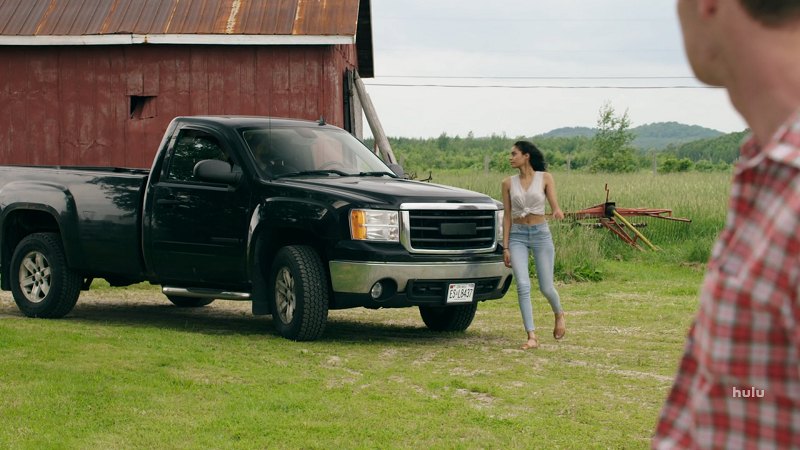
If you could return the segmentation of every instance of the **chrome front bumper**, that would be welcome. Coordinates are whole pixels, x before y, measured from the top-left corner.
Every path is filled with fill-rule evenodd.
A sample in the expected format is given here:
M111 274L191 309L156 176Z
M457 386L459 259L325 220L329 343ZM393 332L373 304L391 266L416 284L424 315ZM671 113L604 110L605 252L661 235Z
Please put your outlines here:
M396 283L397 292L404 293L409 280L452 280L500 277L498 286L502 286L511 275L511 269L506 268L502 261L486 263L383 263L374 262L330 261L329 266L333 291L339 293L367 294L377 281L388 279L392 280Z

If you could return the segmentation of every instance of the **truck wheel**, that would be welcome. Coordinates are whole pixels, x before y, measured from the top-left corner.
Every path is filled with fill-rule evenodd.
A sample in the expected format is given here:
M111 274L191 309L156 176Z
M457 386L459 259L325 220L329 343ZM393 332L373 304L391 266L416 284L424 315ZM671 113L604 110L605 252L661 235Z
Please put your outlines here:
M316 339L323 333L328 313L328 286L327 273L319 256L314 249L308 246L287 246L277 252L269 281L271 285L273 321L280 335L289 339L301 341L308 341Z
M469 326L473 320L477 309L477 303L463 305L442 307L424 306L419 307L421 317L428 328L434 331L465 331Z
M55 318L62 317L70 312L77 302L80 292L82 277L67 266L66 259L59 233L35 233L26 237L17 245L12 256L10 270L11 288L14 299L19 309L28 317Z
M179 296L167 295L167 297L175 306L183 308L191 308L202 307L210 304L215 300L210 298L188 297L183 297Z

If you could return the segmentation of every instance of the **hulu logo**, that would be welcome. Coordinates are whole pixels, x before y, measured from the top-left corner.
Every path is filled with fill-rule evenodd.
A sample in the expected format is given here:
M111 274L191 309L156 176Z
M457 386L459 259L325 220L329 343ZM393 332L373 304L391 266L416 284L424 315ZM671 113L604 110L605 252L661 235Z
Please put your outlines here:
M733 386L732 391L732 398L763 398L765 394L765 389L757 389L753 387L746 389L741 389Z

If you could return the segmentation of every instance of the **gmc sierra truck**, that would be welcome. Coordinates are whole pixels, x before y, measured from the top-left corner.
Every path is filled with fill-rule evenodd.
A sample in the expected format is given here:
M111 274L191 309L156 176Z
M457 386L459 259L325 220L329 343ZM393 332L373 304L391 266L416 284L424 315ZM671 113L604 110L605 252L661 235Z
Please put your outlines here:
M345 130L319 122L261 117L177 117L169 125L150 169L44 166L0 166L0 288L10 292L22 313L31 317L58 318L68 314L95 277L104 279L114 287L146 281L160 286L167 299L178 307L201 307L217 299L250 301L255 315L271 315L278 334L293 340L314 340L322 335L330 309L418 307L425 326L437 331L463 331L472 323L478 302L503 297L512 281L510 271L504 266L498 238L502 236L502 207L495 200L480 193L400 178L401 168L384 162Z

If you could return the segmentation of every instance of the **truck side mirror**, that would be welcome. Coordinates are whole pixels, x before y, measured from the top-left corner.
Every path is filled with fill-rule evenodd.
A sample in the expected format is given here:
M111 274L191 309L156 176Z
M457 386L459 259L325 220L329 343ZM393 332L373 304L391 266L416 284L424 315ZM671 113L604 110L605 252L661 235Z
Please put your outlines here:
M387 165L393 173L397 175L398 177L402 178L406 177L402 166L398 164L394 163L388 163Z
M227 162L216 159L200 160L193 168L193 173L195 178L202 181L232 185L238 184L241 178L241 172L233 172L231 165Z

